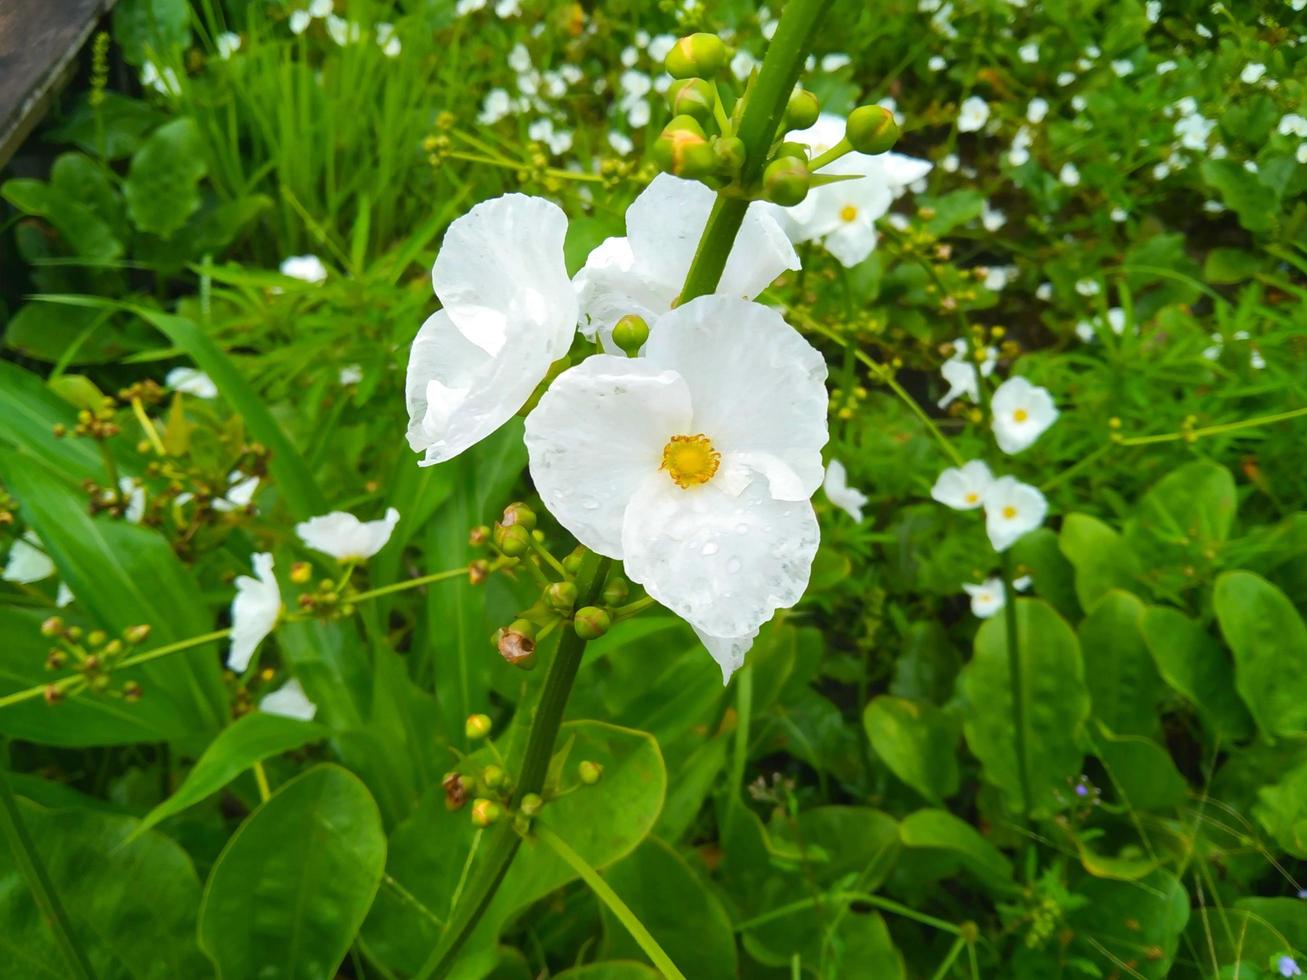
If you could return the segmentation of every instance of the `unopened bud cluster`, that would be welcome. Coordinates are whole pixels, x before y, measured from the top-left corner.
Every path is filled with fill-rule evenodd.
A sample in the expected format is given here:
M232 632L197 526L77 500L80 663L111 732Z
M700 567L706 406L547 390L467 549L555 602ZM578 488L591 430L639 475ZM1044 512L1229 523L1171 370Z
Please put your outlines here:
M46 656L45 668L50 671L71 670L70 674L46 686L44 696L47 703L56 704L72 689L83 689L132 702L139 701L143 692L140 684L133 680L125 682L120 688L113 689L111 674L129 650L144 643L150 635L150 625L144 624L128 627L117 637L112 637L103 629L86 630L81 627L67 624L60 616L50 616L40 625L41 636L53 642Z

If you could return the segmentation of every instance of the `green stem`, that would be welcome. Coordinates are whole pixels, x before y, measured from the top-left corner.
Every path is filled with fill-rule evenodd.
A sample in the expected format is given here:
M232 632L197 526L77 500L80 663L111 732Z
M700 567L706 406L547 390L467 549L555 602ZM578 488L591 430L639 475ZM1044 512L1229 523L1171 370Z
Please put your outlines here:
M542 791L565 707L587 642L570 629L563 634L550 667L539 702L534 712L523 761L510 807L515 810L524 795ZM431 954L416 975L415 980L446 976L456 964L458 953L480 920L497 891L522 840L506 819L490 833L482 861L460 904L452 913L449 926L440 944ZM579 605L591 605L599 598L611 561L590 554L578 575Z
M1136 446L1183 440L1195 441L1200 438L1248 428L1253 428L1301 417L1307 416L1307 407L1276 414L1209 426L1185 431L1147 436L1121 438L1115 441L1118 446Z
M46 870L25 826L7 773L0 773L0 823L14 859L27 883L47 925L49 925L65 955L74 977L92 980L96 975L85 953L74 938L69 921Z
M1004 607L1005 627L1009 666L1009 678L1013 705L1012 709L1018 772L1022 798L1022 813L1028 820L1031 807L1031 794L1026 740L1024 674L1019 645L1016 599L1016 592L1013 584L1012 563L1009 551L1002 551L1000 555L1004 594Z
M686 980L683 975L638 918L599 874L574 850L560 837L542 823L537 822L532 829L535 836L550 847L577 873L618 919L664 977L668 980Z
M948 953L936 971L932 976L932 980L943 980L947 976L953 965L966 945L965 937L959 936L952 945Z

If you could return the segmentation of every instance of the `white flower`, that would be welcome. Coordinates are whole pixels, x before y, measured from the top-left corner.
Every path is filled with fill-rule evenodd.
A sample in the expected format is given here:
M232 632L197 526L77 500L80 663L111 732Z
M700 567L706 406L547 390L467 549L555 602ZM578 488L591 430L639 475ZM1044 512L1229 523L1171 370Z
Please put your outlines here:
M501 19L507 19L519 15L521 11L519 0L499 0L494 7L494 11L497 17Z
M821 58L820 65L822 72L829 73L833 73L850 64L852 60L849 55L842 53L834 53L825 55Z
M955 510L971 510L982 506L984 495L993 481L993 475L983 460L972 460L959 467L946 469L940 474L931 490L931 498Z
M398 510L390 506L381 520L363 522L348 512L335 511L297 524L295 530L300 539L309 547L329 555L341 562L354 562L366 560L380 551L388 541L400 517Z
M309 12L305 10L296 10L291 13L288 21L288 25L291 32L296 35L302 34L310 25L313 19Z
M345 386L354 385L359 383L363 380L364 374L362 367L357 364L350 364L342 367L339 372L338 377L338 381L340 385Z
M636 314L652 325L658 316L668 311L681 290L716 195L703 184L665 174L657 176L626 211L627 236L609 238L592 251L574 281L580 309L580 330L588 339L598 338L606 352L619 353L611 338L613 325L624 315ZM755 203L749 207L716 290L717 294L751 300L782 272L799 268L798 255L767 204Z
M235 471L229 475L229 487L224 497L216 497L212 502L213 509L220 512L230 512L250 507L259 484L259 478L255 476L247 476L239 471ZM177 502L182 502L179 496Z
M1006 216L1002 211L992 208L987 201L983 206L981 218L982 224L985 230L992 232L998 231L1006 222Z
M1210 120L1199 114L1194 113L1185 115L1174 124L1174 131L1176 136L1180 137L1182 145L1186 148L1197 151L1205 149L1211 132L1216 124L1215 120Z
M610 130L607 136L607 140L612 149L617 152L621 157L629 156L634 150L634 143L630 137L618 130Z
M1299 145L1295 154L1296 160L1301 164L1307 164L1307 142L1306 142Z
M1064 164L1059 172L1059 181L1066 186L1071 187L1077 186L1080 182L1080 174L1076 166L1069 161Z
M1119 77L1124 77L1132 72L1134 68L1133 62L1126 58L1112 60L1111 67L1114 73Z
M205 399L212 399L217 397L219 393L216 385L207 374L194 368L186 367L178 367L170 370L165 377L165 386L171 390Z
M259 709L265 713L283 716L304 721L311 721L316 714L317 706L309 700L298 680L293 677L277 690L266 695L259 701Z
M1111 209L1109 217L1113 222L1120 223L1126 221L1129 215L1127 211L1118 206Z
M827 498L831 504L847 513L854 521L860 523L863 518L862 508L868 501L868 497L860 491L849 486L847 482L847 471L841 462L832 459L827 465L823 482L823 488Z
M1002 291L1017 271L1016 266L991 266L987 268L983 284L986 289L995 292Z
M1019 453L1028 447L1059 417L1051 395L1046 389L1034 385L1020 376L1009 378L995 390L991 403L992 428L1000 449L1007 454Z
M751 73L759 64L758 60L746 49L740 48L732 59L729 66L732 73L736 78L742 81L748 78Z
M360 24L333 15L326 18L327 30L330 37L339 47L360 41L362 30Z
M485 8L487 0L459 0L455 7L455 16L463 16Z
M1075 291L1080 295L1086 297L1091 297L1097 295L1101 292L1101 285L1097 279L1084 278L1079 280L1075 283Z
M647 50L650 57L654 62L661 64L676 42L677 38L671 34L661 34L655 36L650 40Z
M247 667L257 647L276 625L282 609L280 592L273 571L273 556L268 553L253 554L252 562L256 577L239 576L235 583L237 592L231 606L230 646L226 664L229 669L241 674Z
M564 265L563 246L568 221L559 207L545 200L515 193L480 203L450 225L432 270L434 290L444 306L424 322L411 347L406 382L406 400L410 418L407 435L411 449L424 454L421 466L449 460L496 430L521 408L553 363L568 351L577 325L577 299Z
M970 400L974 402L979 400L978 378L975 359L967 356L969 349L966 340L959 338L953 341L954 354L941 365L941 374L949 386L949 390L938 402L939 408L945 408L959 397L964 395ZM980 364L980 375L986 377L992 374L997 362L997 349L988 346L985 351L985 359Z
M1023 125L1014 136L1011 148L1008 154L1008 160L1014 166L1021 166L1028 162L1030 158L1029 148L1033 141L1030 130Z
M1053 294L1052 284L1046 281L1041 283L1035 290L1035 294L1037 298L1043 301L1051 301Z
M1156 73L1159 75L1165 75L1175 70L1178 66L1177 62L1171 60L1167 60L1159 63L1156 67Z
M1261 63L1250 63L1243 68L1240 78L1243 83L1251 85L1256 83L1262 78L1266 71L1266 65Z
M1076 76L1073 72L1067 71L1062 71L1056 78L1056 83L1061 87L1065 87L1075 82Z
M239 34L227 31L218 34L215 39L215 48L221 60L228 60L241 46L242 40Z
M61 581L59 584L56 595L56 606L60 608L66 607L76 600L72 591L67 584Z
M947 62L942 56L936 55L930 58L928 62L928 66L931 71L943 71L947 66Z
M503 88L496 88L487 93L477 120L487 125L495 123L509 114L512 110L512 104L508 94Z
M990 618L1002 609L1005 604L1005 589L1002 579L993 576L980 585L965 584L961 587L971 598L971 612L980 619Z
M29 530L13 543L1 578L5 581L21 584L29 584L47 578L56 573L56 567L46 552L42 543L34 531Z
M1096 340L1096 333L1093 324L1088 321L1081 320L1077 323L1074 329L1077 336L1083 343L1090 343Z
M989 119L990 107L985 100L977 96L970 96L960 106L957 118L957 127L960 132L973 132L981 129Z
M317 256L313 255L289 256L280 265L279 270L282 275L311 283L319 283L325 280L328 274L325 266Z
M1307 118L1297 113L1292 112L1284 115L1280 120L1277 126L1277 130L1280 135L1292 135L1300 137L1307 137Z
M147 61L143 64L140 78L142 86L150 88L163 95L175 97L181 94L181 90L177 75L174 69L170 67L159 68L152 62Z
M308 7L308 12L312 18L323 19L329 17L333 12L334 5L333 0L310 0Z
M820 534L809 498L824 479L820 451L827 438L825 365L821 355L771 308L732 297L703 295L663 315L654 324L642 358L594 355L558 376L525 422L531 478L550 512L587 548L624 562L628 577L703 633L723 641L710 649L727 675L739 659L722 655L727 644L741 654L749 635L781 608L795 604L805 589Z
M1045 118L1050 104L1044 99L1040 97L1035 97L1029 102L1026 113L1028 121L1032 124L1038 124Z
M119 494L125 502L123 518L130 523L140 523L144 515L145 509L145 489L130 477L121 477L118 482ZM104 502L112 502L116 495L105 489L103 496Z
M695 633L708 652L719 665L723 675L723 684L727 683L734 672L743 665L746 654L759 633L756 629L740 636L732 637L714 636L692 625Z
M393 24L385 22L380 22L375 25L376 42L386 57L393 58L397 57L402 51L402 43L396 32Z
M1147 0L1145 7L1146 18L1151 23L1156 23L1160 17L1162 6L1161 0Z
M1031 41L1021 46L1018 50L1018 55L1022 62L1033 64L1038 62L1040 54L1038 42Z
M986 517L986 530L992 546L998 551L1004 551L1025 534L1041 525L1047 511L1047 503L1040 490L1020 482L1011 476L1003 476L993 481L985 492L983 503Z

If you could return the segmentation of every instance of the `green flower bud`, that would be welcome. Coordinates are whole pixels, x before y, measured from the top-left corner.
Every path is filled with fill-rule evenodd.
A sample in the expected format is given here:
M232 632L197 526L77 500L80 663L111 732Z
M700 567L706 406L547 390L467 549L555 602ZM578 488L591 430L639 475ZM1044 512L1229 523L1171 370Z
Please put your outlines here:
M147 623L128 627L124 631L123 636L127 643L135 645L144 642L149 636L152 628Z
M776 157L791 157L797 159L806 164L809 159L809 149L805 144L795 141L787 141L780 144L776 151Z
M886 152L894 146L899 136L899 129L892 112L878 105L857 107L847 118L845 135L853 149L859 152L870 154L878 154Z
M482 771L481 778L481 783L490 789L500 789L507 785L508 781L508 776L501 766L490 764Z
M720 38L712 34L700 32L679 39L668 53L663 66L674 78L685 79L694 77L711 78L726 65L728 58L727 48Z
M687 78L672 83L667 92L667 102L674 116L688 115L705 124L714 117L715 95L711 84L701 78Z
M498 822L503 813L501 806L492 800L482 798L474 801L471 810L471 818L474 825L480 828L488 827Z
M577 588L573 582L558 582L550 585L545 591L545 601L551 608L564 613L570 612L574 606L578 596Z
M613 329L613 341L629 356L634 357L647 340L649 335L649 326L644 319L634 314L627 314L619 319Z
M578 773L582 783L586 785L594 785L598 783L603 773L603 768L601 764L588 760L583 760L578 765Z
M807 194L811 179L810 173L805 163L795 157L781 156L769 163L764 171L763 184L767 199L782 206L793 206L803 201Z
M615 576L606 584L602 595L605 604L611 606L620 605L628 596L630 591L628 582L623 578Z
M566 557L562 560L562 564L565 570L570 574L576 574L580 569L585 558L588 553L584 546L578 546Z
M611 618L607 612L601 608L593 606L588 606L576 611L574 618L573 627L577 635L586 640L593 640L603 636L611 626Z
M505 526L501 524L496 527L495 535L498 548L506 557L520 557L530 550L531 542L529 529L520 524Z
M746 149L742 140L735 136L720 136L712 139L712 147L718 168L722 172L732 176L737 175L742 167L746 157Z
M471 529L469 533L469 544L473 547L481 547L491 540L492 531L487 525L481 525Z
M529 532L535 529L537 522L536 514L529 506L522 502L516 502L509 505L503 512L501 523L504 528L521 525Z
M492 720L487 714L473 714L468 717L465 724L465 735L471 741L479 740L489 735L492 729Z
M820 113L820 103L815 93L802 89L796 89L787 103L785 119L787 129L806 129L816 122Z
M100 647L106 642L107 636L103 630L93 630L87 636L87 645L91 647Z
M64 625L62 619L57 616L52 616L43 621L40 628L40 632L43 637L52 638L59 635L63 630Z
M543 805L543 801L540 795L535 793L527 793L522 799L519 805L520 812L529 817L535 816L540 810Z
M712 149L701 126L692 116L682 115L674 118L663 130L653 145L653 158L660 169L674 175L693 179L713 174L716 163Z

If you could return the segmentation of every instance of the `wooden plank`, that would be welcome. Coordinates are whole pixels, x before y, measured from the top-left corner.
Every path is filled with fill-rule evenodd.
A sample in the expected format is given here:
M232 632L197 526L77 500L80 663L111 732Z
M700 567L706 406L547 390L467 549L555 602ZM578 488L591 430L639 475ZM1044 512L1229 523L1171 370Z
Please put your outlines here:
M48 109L58 89L75 72L77 56L103 15L112 7L114 0L0 0L0 167L3 167Z

